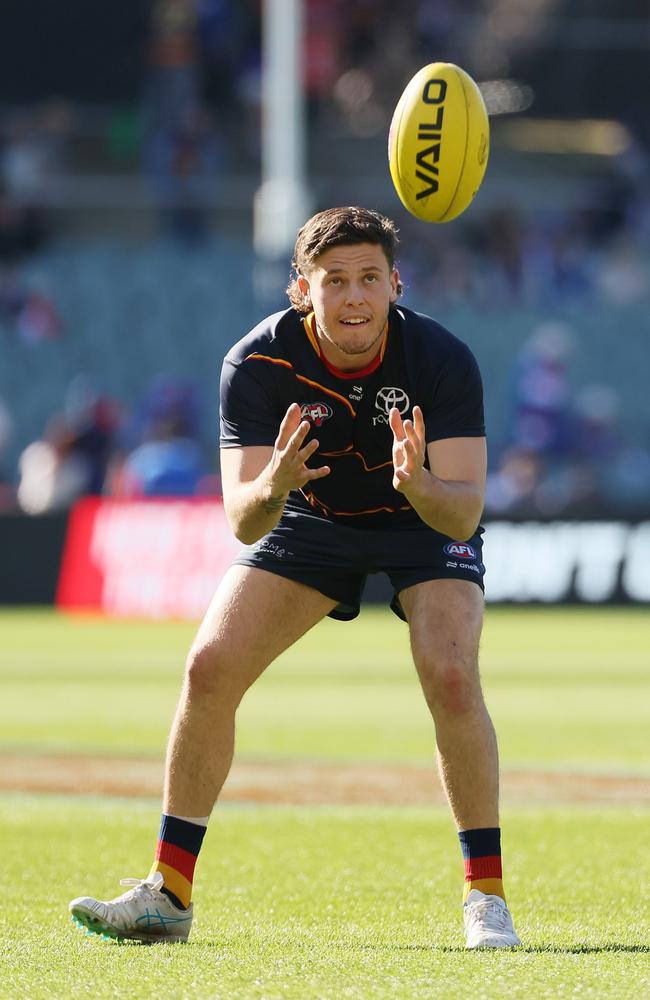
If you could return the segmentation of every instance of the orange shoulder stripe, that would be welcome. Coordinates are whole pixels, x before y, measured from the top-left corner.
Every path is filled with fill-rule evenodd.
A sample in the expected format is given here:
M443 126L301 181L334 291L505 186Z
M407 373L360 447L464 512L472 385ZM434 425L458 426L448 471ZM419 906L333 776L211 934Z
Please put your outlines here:
M349 410L353 417L356 417L356 412L354 408L347 398L333 390L329 389L321 384L296 373L295 377L299 380L307 384L324 392L342 402Z
M281 365L293 370L293 365L289 362L285 360L262 355L257 353L252 353L243 360L253 359L266 361L275 364Z
M356 411L352 405L346 397L304 376L295 373L295 377L299 380L335 398L344 404L348 409L353 417L356 417ZM265 361L283 366L294 372L294 366L289 362L285 360L259 354L253 352L243 360L253 359Z
M318 356L320 356L320 352L316 336L313 329L314 313L312 312L303 318L303 325L308 338L314 350Z
M387 320L384 329L384 337L381 345L380 352L380 358L382 362L387 348L390 326Z

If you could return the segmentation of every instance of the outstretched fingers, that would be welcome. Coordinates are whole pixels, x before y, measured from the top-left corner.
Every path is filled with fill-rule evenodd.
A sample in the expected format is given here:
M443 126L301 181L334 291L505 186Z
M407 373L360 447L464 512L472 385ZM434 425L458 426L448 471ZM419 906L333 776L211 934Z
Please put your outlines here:
M413 408L413 414L415 431L420 441L425 442L425 424L423 414L421 409L417 404Z
M301 411L298 403L292 403L288 408L282 420L276 440L276 448L279 450L285 450L301 424ZM309 425L305 420L303 423L307 424L307 430ZM303 440L306 433L303 436Z
M404 440L405 436L404 428L399 410L395 407L392 407L389 413L389 424L394 436L394 438L397 442Z
M304 444L311 427L309 421L301 419L301 409L298 403L293 403L289 407L281 423L274 451L275 480L281 492L288 492L292 489L303 487L309 480L322 478L330 473L328 465L311 470L306 464L319 448L319 442L315 438Z

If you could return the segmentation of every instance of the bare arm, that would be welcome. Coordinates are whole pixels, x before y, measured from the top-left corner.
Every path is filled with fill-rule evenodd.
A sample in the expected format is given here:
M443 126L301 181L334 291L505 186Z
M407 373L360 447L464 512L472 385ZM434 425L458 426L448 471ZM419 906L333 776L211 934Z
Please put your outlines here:
M270 531L279 521L289 492L306 484L309 480L321 478L330 472L327 466L316 469L307 468L306 463L318 448L318 440L313 440L303 447L303 443L310 429L309 421L301 421L300 406L293 402L285 414L274 446L253 446L237 448L225 448L221 450L221 470L224 507L230 524L237 538L245 544L252 544Z
M455 438L432 442L426 445L424 421L421 409L415 405L412 420L403 421L397 409L391 410L390 421L393 437L394 488L404 495L423 521L435 530L461 541L469 539L477 528L483 507L487 460L485 438ZM430 471L424 468L425 452L429 460Z

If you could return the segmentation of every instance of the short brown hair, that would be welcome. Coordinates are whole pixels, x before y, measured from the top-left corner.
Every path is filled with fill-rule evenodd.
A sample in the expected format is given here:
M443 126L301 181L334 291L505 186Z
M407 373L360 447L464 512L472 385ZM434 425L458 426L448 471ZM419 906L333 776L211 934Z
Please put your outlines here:
M348 206L328 209L313 216L304 224L298 233L292 261L293 275L287 288L287 294L292 306L298 311L304 313L310 311L298 286L297 276L307 274L321 254L335 246L367 243L381 246L392 272L395 265L395 252L399 243L397 227L390 219L376 211L356 206ZM398 285L398 295L403 292L401 281Z

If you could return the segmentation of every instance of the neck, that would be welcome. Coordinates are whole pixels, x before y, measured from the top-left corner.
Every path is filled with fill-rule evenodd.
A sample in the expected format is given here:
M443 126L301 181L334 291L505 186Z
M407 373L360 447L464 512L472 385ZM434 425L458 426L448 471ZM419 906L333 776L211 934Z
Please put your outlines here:
M367 350L358 354L348 354L335 345L323 332L314 319L313 327L315 331L321 356L332 366L343 372L352 373L360 371L368 367L378 356L382 350L388 329L388 323L386 322L380 334Z

